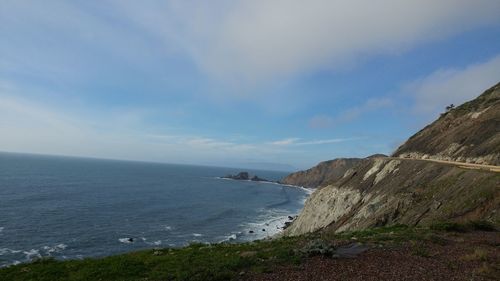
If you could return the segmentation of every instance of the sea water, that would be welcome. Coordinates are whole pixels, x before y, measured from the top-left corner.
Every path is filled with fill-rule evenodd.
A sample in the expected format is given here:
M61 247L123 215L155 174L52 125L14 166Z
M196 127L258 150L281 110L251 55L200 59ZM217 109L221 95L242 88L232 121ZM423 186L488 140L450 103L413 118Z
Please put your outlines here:
M180 247L193 242L210 243L225 242L241 242L264 238L278 233L290 215L296 215L301 209L308 194L307 190L272 183L228 180L219 178L224 175L239 173L242 169L93 159L0 153L0 267L44 257L53 257L57 259L80 259L88 257L99 257L143 249L161 247ZM278 180L287 174L282 172L246 170L251 174L271 180Z

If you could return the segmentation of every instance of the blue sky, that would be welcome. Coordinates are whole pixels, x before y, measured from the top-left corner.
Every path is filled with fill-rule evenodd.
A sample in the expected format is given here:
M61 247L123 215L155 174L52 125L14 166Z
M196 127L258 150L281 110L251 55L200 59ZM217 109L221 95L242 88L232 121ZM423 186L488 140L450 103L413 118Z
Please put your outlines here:
M0 1L0 146L0 151L21 152L224 166L253 167L267 163L286 164L298 168L306 168L320 161L341 157L362 157L377 153L389 154L400 144L420 128L436 118L448 103L459 104L476 96L500 80L500 2L491 0L398 1L394 0L365 1L206 1L20 1Z

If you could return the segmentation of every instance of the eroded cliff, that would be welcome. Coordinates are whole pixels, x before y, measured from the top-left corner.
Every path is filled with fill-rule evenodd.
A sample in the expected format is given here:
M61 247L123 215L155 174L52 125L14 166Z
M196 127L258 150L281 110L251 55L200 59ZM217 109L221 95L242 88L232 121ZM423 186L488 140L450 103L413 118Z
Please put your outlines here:
M344 177L335 183L314 192L307 201L302 212L293 224L285 230L285 235L298 235L327 228L337 232L348 230L356 230L391 224L423 225L438 221L449 220L456 221L479 220L488 220L499 224L500 194L500 174L493 172L460 168L459 166L408 159L384 158L372 158L364 160L352 170L345 173Z
M395 224L424 225L442 221L453 221L486 220L500 226L500 174L497 169L482 170L481 165L461 165L453 162L464 162L493 165L500 165L500 84L497 84L475 99L445 113L437 120L417 133L397 149L392 158L370 157L358 162L354 167L342 170L344 174L328 182L326 186L314 192L307 201L302 212L292 225L285 230L285 235L297 235L327 228L334 231L357 230L378 226ZM451 161L451 163L439 163L428 159Z

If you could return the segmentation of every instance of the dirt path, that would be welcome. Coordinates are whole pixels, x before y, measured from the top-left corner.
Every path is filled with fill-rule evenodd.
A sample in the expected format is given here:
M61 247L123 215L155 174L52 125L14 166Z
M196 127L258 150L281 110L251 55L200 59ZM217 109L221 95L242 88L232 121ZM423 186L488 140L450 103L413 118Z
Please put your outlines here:
M417 159L411 158L393 157L389 157L392 159L402 159L407 160L424 161L440 163L445 164L453 165L457 166L461 168L472 169L478 169L490 171L495 172L500 172L500 166L491 165L487 165L470 163L458 162L441 160L431 159Z

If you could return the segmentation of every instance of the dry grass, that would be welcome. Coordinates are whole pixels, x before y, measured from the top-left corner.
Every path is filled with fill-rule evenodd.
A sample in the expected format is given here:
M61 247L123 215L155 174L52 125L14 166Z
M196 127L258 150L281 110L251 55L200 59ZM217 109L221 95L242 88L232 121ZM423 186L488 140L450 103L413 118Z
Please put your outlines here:
M474 252L463 257L462 260L467 261L487 261L489 252L488 251L484 249L478 248L479 249L475 249Z

